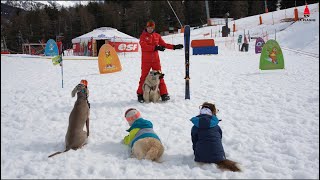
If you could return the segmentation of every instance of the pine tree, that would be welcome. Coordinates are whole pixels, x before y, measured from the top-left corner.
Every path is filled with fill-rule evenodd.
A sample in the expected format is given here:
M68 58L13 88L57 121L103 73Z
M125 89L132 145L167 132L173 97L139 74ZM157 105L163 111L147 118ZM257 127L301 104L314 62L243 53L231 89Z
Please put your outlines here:
M232 1L231 5L230 16L234 18L235 19L243 18L244 17L248 16L248 10L249 6L247 1Z
M249 5L248 8L248 15L251 16L261 14L265 12L264 2L262 1L251 1L247 4Z

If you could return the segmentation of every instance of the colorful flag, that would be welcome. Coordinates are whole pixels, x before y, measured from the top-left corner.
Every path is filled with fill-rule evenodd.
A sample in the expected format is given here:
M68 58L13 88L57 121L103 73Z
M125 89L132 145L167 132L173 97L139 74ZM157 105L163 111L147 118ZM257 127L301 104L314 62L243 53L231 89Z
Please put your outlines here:
M61 55L57 55L59 56L54 56L52 59L53 66L54 65L56 65L61 63L62 62L62 58Z

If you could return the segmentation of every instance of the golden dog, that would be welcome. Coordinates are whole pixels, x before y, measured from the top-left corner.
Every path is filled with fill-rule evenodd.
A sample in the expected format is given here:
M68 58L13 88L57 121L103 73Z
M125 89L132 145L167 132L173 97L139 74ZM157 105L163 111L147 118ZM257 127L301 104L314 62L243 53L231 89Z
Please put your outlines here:
M142 87L143 91L143 98L145 102L153 102L153 103L157 102L160 98L160 92L159 87L160 79L164 77L164 74L160 71L156 70L152 70L148 75L146 78L144 83Z
M161 142L159 137L158 136L154 131L152 122L143 118L138 110L134 108L129 108L125 113L125 117L130 127L127 131L130 135L125 136L123 140L123 143L130 146L131 148L131 156L140 160L143 159L147 159L153 161L159 161L160 158L164 152L164 147Z
M141 139L136 142L135 143L132 148L132 157L134 157L140 160L143 159L147 159L153 161L159 161L160 158L164 152L164 148L160 141L154 138L144 138L142 139Z

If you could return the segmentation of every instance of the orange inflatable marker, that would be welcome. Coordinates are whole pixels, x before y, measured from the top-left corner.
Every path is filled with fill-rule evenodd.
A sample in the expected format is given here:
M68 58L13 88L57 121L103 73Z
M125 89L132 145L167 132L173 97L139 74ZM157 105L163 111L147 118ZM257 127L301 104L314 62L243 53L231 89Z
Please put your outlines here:
M98 63L100 74L110 73L117 72L122 70L122 67L118 56L117 53L113 47L109 44L105 44L100 48L98 56Z

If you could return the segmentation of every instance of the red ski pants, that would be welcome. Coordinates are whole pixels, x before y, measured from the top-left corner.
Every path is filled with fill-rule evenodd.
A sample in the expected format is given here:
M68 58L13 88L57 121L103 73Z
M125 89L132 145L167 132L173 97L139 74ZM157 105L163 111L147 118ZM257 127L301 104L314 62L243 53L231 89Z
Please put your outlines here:
M142 86L143 86L146 77L149 73L151 68L153 69L151 70L160 70L161 72L161 67L160 62L145 62L141 63L141 75L138 88L137 90L137 94L143 94ZM161 94L159 95L168 94L166 85L163 77L162 79L161 77L159 87L160 93Z

